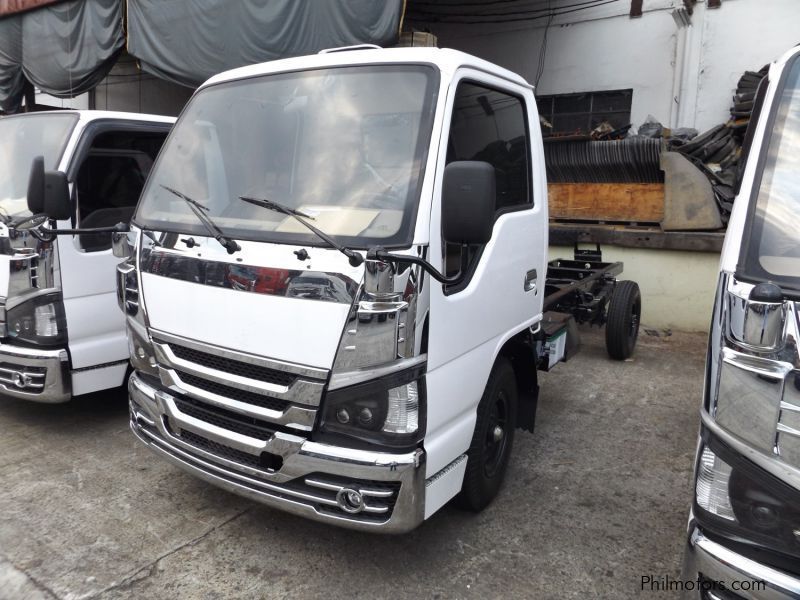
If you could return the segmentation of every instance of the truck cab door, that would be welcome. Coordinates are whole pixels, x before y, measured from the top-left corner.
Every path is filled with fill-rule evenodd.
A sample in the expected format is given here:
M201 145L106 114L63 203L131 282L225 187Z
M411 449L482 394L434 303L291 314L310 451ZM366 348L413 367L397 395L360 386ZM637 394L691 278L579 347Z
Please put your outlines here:
M110 234L83 234L75 236L59 236L58 240L62 283L71 361L73 394L77 395L121 385L127 368L128 353L124 320L115 300L115 269L119 259L112 255ZM82 228L102 227L130 221L147 176L170 126L159 123L132 123L110 120L90 124L84 132L68 170L75 212L71 225Z
M498 352L507 340L541 320L547 255L547 191L538 117L531 89L500 78L464 69L458 72L449 90L444 134L439 153L431 222L430 260L451 275L463 268L466 275L461 283L448 287L431 280L428 352L428 431L426 438L429 477L455 460L468 449L475 425L476 409ZM492 237L485 245L471 247L464 253L460 247L446 244L441 239L441 186L444 167L452 161L485 161L494 167L497 186Z

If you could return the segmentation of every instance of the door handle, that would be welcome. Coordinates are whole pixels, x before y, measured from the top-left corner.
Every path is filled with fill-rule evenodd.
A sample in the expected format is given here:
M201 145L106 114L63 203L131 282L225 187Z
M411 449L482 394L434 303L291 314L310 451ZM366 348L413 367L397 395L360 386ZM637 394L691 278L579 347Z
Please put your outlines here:
M533 291L535 295L537 291L537 269L532 269L527 272L525 277L524 284L524 291L526 292Z

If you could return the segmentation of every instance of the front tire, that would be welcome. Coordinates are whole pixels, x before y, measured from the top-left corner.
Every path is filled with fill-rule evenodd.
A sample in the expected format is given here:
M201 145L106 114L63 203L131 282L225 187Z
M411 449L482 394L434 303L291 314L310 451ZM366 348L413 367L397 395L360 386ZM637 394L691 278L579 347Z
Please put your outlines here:
M476 424L471 444L467 454L468 459L462 489L456 500L458 507L477 512L485 508L496 496L501 486L512 449L516 422L518 394L514 370L507 359L500 357L494 365L485 390L478 406Z

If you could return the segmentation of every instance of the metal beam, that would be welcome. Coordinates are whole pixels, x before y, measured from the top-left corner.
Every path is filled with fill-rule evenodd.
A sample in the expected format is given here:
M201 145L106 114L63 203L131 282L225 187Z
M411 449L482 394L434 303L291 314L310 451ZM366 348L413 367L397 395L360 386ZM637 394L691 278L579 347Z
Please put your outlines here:
M605 245L645 249L678 250L720 253L724 238L724 232L664 232L657 228L642 228L596 225L580 225L561 223L550 223L549 234L549 242L551 246L573 246L575 242L586 243L599 243Z

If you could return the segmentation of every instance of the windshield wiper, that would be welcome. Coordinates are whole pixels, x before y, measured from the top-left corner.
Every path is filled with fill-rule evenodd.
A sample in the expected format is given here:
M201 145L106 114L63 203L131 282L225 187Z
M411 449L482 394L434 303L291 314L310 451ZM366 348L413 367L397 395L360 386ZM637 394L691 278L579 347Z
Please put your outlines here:
M255 198L244 196L238 196L242 201L271 210L285 214L292 217L303 225L332 247L348 257L350 266L359 267L364 261L362 255L348 248L344 247L339 244L326 234L305 220L314 218L298 210L283 205L271 200Z
M161 187L178 197L184 200L192 211L210 234L227 250L228 254L232 254L242 249L234 239L225 236L221 230L207 214L209 209L195 200L172 188L160 183Z

